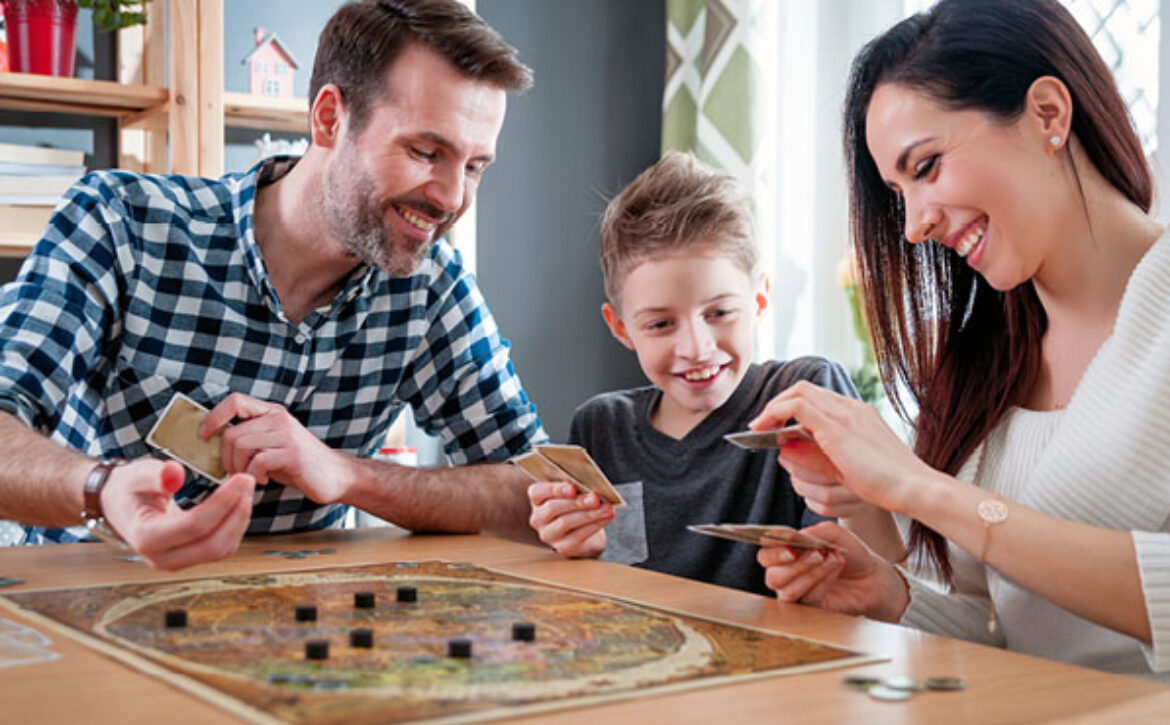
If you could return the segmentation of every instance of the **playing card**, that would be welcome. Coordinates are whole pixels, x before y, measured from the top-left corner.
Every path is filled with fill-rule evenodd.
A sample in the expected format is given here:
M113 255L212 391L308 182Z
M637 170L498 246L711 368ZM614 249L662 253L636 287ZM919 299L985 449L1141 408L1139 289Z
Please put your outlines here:
M625 501L611 484L595 462L582 447L573 445L538 445L534 447L537 452L569 476L572 481L597 494L601 499L617 506L625 506Z
M723 524L688 525L689 531L754 545L786 545L796 548L841 550L841 547L785 525Z
M801 440L812 441L813 437L806 428L798 423L780 428L762 431L745 431L725 435L724 439L739 447L751 450L759 450L778 449L786 442L793 440Z
M147 442L167 455L177 460L198 473L216 482L222 482L227 473L223 466L221 456L221 436L219 432L206 440L200 439L197 434L198 428L209 411L180 392L175 394L147 437Z
M583 492L589 491L585 487L536 451L531 451L510 459L510 462L523 470L536 482L565 480L575 485Z

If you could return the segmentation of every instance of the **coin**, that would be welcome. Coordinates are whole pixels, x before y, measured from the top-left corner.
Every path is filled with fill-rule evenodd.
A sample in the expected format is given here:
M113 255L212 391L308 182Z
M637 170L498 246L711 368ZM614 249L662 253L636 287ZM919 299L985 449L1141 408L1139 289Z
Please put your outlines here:
M904 676L886 678L882 681L882 685L895 690L914 691L920 691L925 689L922 682L913 678Z
M842 679L842 683L845 687L856 690L865 691L874 686L881 684L881 679L870 676L848 676Z
M868 689L868 694L875 699L885 701L903 701L912 697L913 692L903 689L896 689L883 685L877 685Z
M962 690L966 687L965 683L962 679L955 677L931 677L924 680L923 684L927 690L938 691L953 691Z

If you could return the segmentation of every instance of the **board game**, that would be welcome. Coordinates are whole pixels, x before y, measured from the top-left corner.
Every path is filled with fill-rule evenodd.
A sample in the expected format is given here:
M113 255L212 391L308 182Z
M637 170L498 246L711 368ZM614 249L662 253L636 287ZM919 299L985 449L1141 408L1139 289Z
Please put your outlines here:
M422 561L242 576L5 594L0 601L37 621L255 722L332 723L473 722L753 678L872 662L877 658L806 639L759 630L526 579L463 563Z

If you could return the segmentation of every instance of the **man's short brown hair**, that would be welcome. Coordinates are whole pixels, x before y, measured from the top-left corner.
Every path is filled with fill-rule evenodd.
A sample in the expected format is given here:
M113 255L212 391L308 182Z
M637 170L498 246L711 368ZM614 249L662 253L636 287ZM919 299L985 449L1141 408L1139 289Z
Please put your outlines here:
M626 276L637 266L656 257L692 250L712 251L728 257L748 274L752 274L758 264L750 200L732 176L709 169L689 153L669 152L662 159L642 173L608 204L601 222L600 259L608 299L615 305L619 304L619 292Z
M517 51L503 40L495 30L458 0L360 0L343 5L331 18L320 35L309 88L309 99L311 104L323 86L331 83L338 86L347 105L353 130L360 132L368 119L369 110L385 96L387 71L406 46L417 42L442 56L467 77L496 86L506 91L522 92L532 86L532 70L517 60Z

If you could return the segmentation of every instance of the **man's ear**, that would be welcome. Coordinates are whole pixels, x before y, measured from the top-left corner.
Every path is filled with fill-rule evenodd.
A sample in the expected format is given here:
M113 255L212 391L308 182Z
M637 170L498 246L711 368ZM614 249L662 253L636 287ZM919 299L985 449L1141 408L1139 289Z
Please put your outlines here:
M623 321L622 321L618 312L614 306L607 302L602 305L601 309L603 317L612 335L616 339L629 349L633 350L634 346L627 332Z
M1070 93L1064 82L1054 76L1043 76L1034 80L1027 92L1027 111L1047 151L1056 152L1066 147L1069 139L1074 108Z
M770 302L770 276L762 272L758 275L755 298L757 308L756 313L757 317L763 314Z
M311 140L313 145L330 148L335 145L339 137L343 120L346 113L345 104L339 88L333 84L326 84L319 91L313 102L310 114L310 122Z

